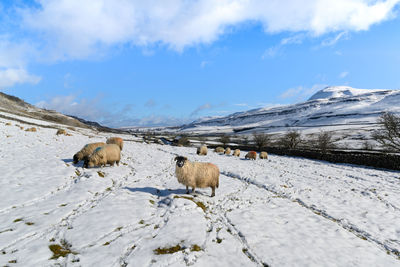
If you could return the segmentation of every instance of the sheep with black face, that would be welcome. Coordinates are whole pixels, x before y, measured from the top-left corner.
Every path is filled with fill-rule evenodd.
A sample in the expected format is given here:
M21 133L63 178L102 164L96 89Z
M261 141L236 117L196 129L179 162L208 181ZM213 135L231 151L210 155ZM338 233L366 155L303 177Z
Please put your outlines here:
M95 143L91 143L87 144L79 151L73 156L73 163L76 164L80 161L82 160L85 161L93 152L96 148L106 145L104 142L99 142Z
M189 193L189 187L192 187L192 192L195 192L195 187L202 188L211 187L212 191L211 197L215 196L215 188L219 188L219 168L215 165L211 163L195 162L190 162L186 157L180 156L175 157L176 164L175 173L179 183L186 185L186 193Z

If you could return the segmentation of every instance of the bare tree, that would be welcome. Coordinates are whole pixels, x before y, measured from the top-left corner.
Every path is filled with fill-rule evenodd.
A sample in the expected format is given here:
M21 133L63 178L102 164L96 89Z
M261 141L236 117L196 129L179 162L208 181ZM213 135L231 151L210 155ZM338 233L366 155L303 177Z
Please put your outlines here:
M229 142L230 144L230 137L228 135L224 134L220 137L219 141L223 144L224 148Z
M367 140L366 140L363 142L362 149L367 150L373 150L374 148L374 144L370 142Z
M334 145L333 135L331 132L321 131L318 135L316 139L316 144L318 148L323 152L321 153L325 153L330 149L334 148Z
M242 144L244 145L248 145L249 141L249 136L245 135L243 135L242 140Z
M385 148L389 150L400 151L400 117L395 115L389 112L381 115L377 122L381 124L381 129L374 131L372 137L380 144Z
M291 130L287 132L280 140L281 145L284 147L292 149L296 148L301 142L302 141L300 132L299 132L295 130Z
M268 144L269 144L271 139L270 136L264 133L261 133L253 132L253 139L256 146L259 151L260 151L264 148L266 148Z

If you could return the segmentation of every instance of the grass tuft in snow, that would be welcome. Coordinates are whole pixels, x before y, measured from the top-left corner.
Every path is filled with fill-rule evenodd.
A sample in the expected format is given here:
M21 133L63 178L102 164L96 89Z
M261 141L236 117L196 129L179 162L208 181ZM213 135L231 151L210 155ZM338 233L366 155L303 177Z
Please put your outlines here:
M13 221L14 223L19 222L23 220L22 218L18 218Z
M100 171L97 172L100 177L104 178L105 177L105 173Z
M156 255L171 254L178 252L183 250L185 248L181 247L178 243L178 245L172 247L164 248L158 248L154 250L153 250Z
M60 242L60 246L59 244L55 244L49 245L49 249L53 252L53 256L49 259L57 259L60 257L65 257L70 254L72 254L76 255L77 253L72 251L70 248L71 248L71 244L70 244L65 240L61 240Z
M7 262L9 263L17 263L17 260L11 260L9 261Z
M196 244L194 244L191 248L190 250L193 252L196 251L202 251L202 248Z
M32 222L25 222L26 225L31 226L35 224Z
M191 197L185 196L179 196L176 195L175 194L174 199L181 198L193 201L196 205L202 209L204 213L206 212L207 208L201 201L197 201L193 199L195 198Z

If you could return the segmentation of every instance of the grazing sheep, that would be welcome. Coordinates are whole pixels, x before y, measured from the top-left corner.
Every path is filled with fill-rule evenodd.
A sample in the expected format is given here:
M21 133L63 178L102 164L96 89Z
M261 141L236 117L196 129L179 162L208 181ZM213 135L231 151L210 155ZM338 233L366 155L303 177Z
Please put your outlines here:
M224 153L224 151L225 151L223 147L217 147L216 149L215 147L215 152L218 153Z
M195 162L190 162L186 157L180 156L175 157L176 165L175 173L179 183L186 185L186 193L189 193L189 187L192 187L192 192L195 192L195 188L197 187L201 188L210 187L212 188L212 192L211 197L215 196L215 188L219 186L219 168L215 165L211 163Z
M235 156L239 157L240 155L240 150L239 149L235 149L233 153L233 156Z
M259 158L262 159L268 159L268 155L267 152L263 151L261 153L260 151Z
M83 160L85 161L93 152L96 148L101 147L107 145L103 142L98 142L96 143L91 143L87 144L78 152L73 156L73 163L76 164L81 160Z
M119 137L111 137L107 139L106 143L109 144L114 144L118 145L121 151L122 151L123 147L123 139Z
M121 150L117 144L107 144L104 146L96 148L90 156L85 160L84 165L85 168L99 166L106 166L106 164L111 164L109 165L113 166L115 162L119 167L120 158L120 154Z
M197 154L200 155L207 155L207 147L206 145L202 145L202 146L197 148Z
M225 150L224 154L226 155L230 155L231 154L231 150L228 146Z
M246 154L245 159L251 159L256 160L257 156L257 153L254 151L250 151Z
M67 135L67 133L65 129L58 129L56 133L56 135Z
M32 127L27 129L24 131L31 132L35 132L38 130L34 127Z

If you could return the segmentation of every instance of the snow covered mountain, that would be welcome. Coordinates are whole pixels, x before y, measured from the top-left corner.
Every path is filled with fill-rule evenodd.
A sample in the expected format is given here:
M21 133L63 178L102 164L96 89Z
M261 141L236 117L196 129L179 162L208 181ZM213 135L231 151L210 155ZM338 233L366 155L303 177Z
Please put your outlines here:
M255 131L273 133L285 131L289 128L304 131L312 132L316 130L355 130L376 128L376 123L377 119L383 112L388 111L398 113L400 112L400 90L357 89L345 86L337 86L335 87L328 87L317 92L306 101L301 103L269 108L261 108L232 114L225 117L198 120L181 127L180 131L186 132L203 133L250 133Z

